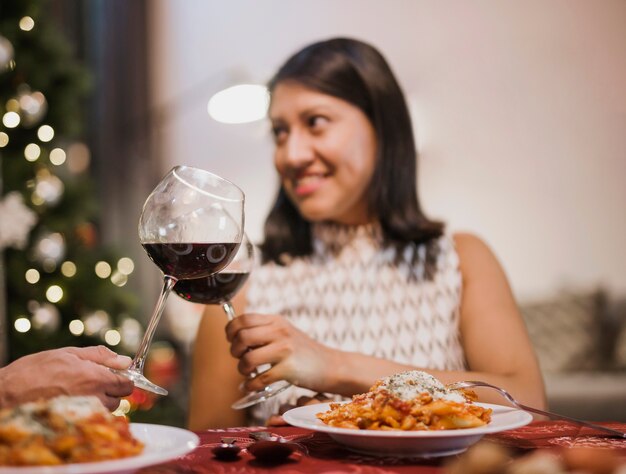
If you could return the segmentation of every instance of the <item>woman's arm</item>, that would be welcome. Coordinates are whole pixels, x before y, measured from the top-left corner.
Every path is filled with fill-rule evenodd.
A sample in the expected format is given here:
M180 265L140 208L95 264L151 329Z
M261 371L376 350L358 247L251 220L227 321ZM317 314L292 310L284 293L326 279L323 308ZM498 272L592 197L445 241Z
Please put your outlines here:
M525 403L541 408L546 405L541 374L523 322L502 269L495 256L481 240L469 234L458 234L455 238L463 281L460 320L461 339L469 367L469 371L439 371L420 367L445 383L461 380L482 380L505 388ZM240 359L239 371L247 375L256 365L269 362L275 364L270 370L247 382L247 389L258 390L269 383L283 378L301 386L320 392L338 393L346 396L366 391L377 379L398 372L416 368L410 366L357 353L349 353L329 348L313 340L277 315L245 314L227 326L228 339L232 342L231 353ZM478 391L482 400L502 403L502 398L493 391ZM248 352L247 347L257 347Z
M463 285L460 313L460 325L461 339L468 365L468 371L443 371L421 368L445 383L462 380L481 380L505 388L523 403L539 408L545 408L546 404L543 382L537 361L522 318L516 304L504 273L494 254L481 240L471 234L457 234L455 238L456 247L459 254ZM346 357L340 356L332 366L338 368L331 378L341 393L362 391L376 379L403 370L409 370L409 366L357 354L351 354ZM494 391L487 389L475 389L481 400L499 404L503 404L503 398Z
M228 320L224 311L219 305L206 305L204 311L195 342L193 350L188 425L190 429L195 430L219 427L243 426L245 422L245 410L235 410L229 407L232 403L240 398L243 394L238 388L243 378L237 371L237 360L232 357L229 352L230 346L226 338L224 330ZM245 298L245 286L232 301L237 315L243 310Z
M457 234L455 240L460 259L463 278L463 295L461 309L461 327L462 341L470 370L485 374L484 380L508 389L516 397L526 404L544 409L546 405L544 386L538 363L524 323L503 270L492 251L478 238L469 234ZM503 400L496 398L500 404Z

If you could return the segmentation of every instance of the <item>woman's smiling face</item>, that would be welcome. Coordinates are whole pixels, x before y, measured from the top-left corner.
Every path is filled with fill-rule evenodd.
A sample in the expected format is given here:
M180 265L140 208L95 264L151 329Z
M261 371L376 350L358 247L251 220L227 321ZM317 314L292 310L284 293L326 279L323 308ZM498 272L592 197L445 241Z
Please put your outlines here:
M339 98L318 92L294 82L288 81L277 84L273 92L269 114L272 124L275 141L275 165L286 193L305 219L311 221L326 220L344 224L354 225L367 223L372 219L368 207L366 192L374 172L376 157L376 134L371 122L359 108Z

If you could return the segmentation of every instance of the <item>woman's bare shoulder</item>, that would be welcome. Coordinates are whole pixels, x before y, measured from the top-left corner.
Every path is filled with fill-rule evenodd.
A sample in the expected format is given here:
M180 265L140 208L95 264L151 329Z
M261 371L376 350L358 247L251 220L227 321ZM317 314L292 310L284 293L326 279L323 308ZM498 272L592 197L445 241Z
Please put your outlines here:
M487 243L481 238L475 234L468 232L454 232L452 235L458 254L477 254L484 253L491 254L492 252Z
M452 235L459 258L461 270L465 274L483 270L500 268L500 264L494 253L488 244L482 239L476 235L468 232L459 232Z

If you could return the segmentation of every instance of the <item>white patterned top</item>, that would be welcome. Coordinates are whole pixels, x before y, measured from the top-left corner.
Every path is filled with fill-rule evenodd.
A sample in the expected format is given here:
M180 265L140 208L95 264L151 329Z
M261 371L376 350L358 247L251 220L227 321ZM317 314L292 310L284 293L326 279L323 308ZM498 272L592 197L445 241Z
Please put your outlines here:
M382 233L379 225L350 227L324 223L313 225L314 251L311 256L293 259L284 266L273 263L264 264L252 272L247 293L247 312L280 314L312 338L332 348L369 355L412 365L423 369L462 370L466 365L459 335L459 313L461 294L461 279L458 256L451 236L445 234L434 243L406 247L398 262L395 249L382 247ZM277 413L281 404L294 404L300 396L313 396L314 392L297 387L291 387L268 401L255 406L251 414L258 423ZM434 245L437 250L434 276L426 276L426 251ZM419 258L413 258L416 250Z

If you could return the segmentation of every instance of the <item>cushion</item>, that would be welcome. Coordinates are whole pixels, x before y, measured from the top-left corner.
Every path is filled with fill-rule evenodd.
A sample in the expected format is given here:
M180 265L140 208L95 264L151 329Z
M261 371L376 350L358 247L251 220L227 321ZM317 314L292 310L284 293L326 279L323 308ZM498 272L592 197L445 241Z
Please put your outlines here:
M603 343L605 320L606 295L601 290L594 290L580 293L563 292L551 299L523 304L520 309L523 315L542 370L546 372L581 370L592 370L602 368L607 358Z

